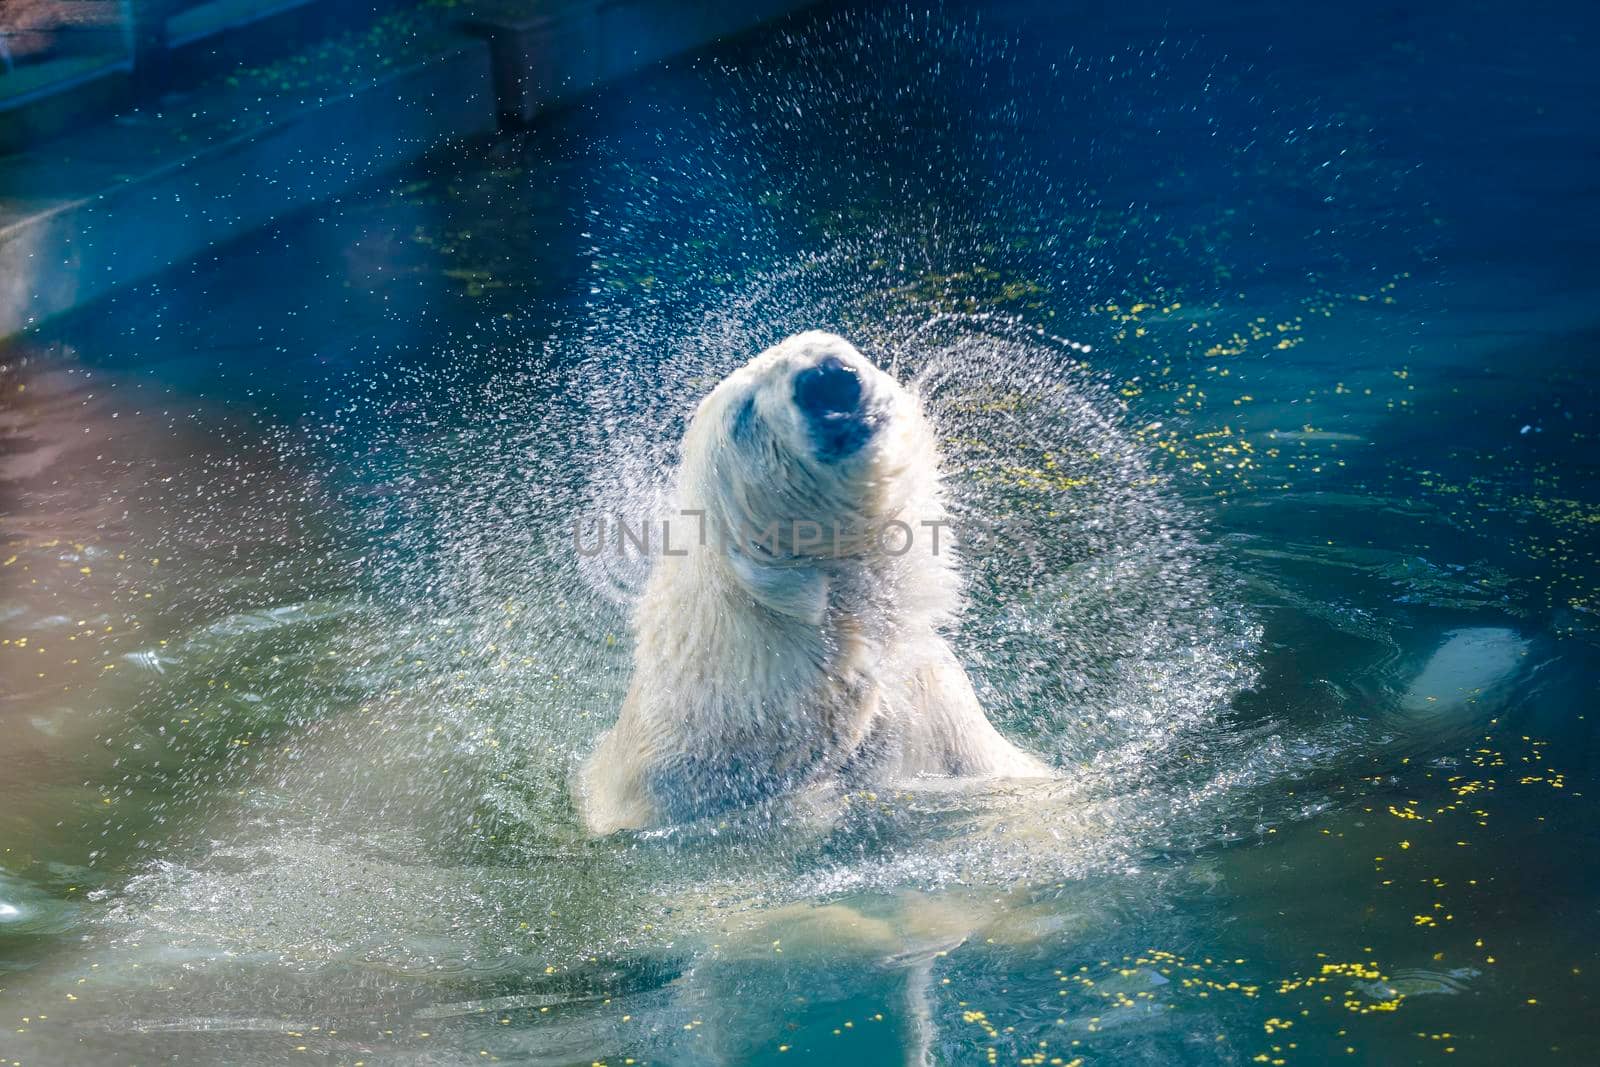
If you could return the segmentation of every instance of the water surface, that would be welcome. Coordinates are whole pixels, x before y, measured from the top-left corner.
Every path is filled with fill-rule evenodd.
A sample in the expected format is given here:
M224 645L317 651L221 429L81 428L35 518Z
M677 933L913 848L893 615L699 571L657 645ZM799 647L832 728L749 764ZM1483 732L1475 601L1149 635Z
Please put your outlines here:
M0 1054L20 1062L582 1063L837 1062L1060 1063L1589 1062L1594 1029L1597 529L1595 126L1590 14L1574 8L1174 12L1000 6L810 14L612 89L524 134L453 151L67 318L5 352L0 859ZM583 838L565 790L568 773L616 713L628 672L627 609L644 561L578 558L567 535L574 516L658 508L683 420L718 377L790 331L835 328L922 392L945 442L954 506L987 532L967 548L971 601L955 641L996 723L1065 772L1054 787L904 788L604 841Z

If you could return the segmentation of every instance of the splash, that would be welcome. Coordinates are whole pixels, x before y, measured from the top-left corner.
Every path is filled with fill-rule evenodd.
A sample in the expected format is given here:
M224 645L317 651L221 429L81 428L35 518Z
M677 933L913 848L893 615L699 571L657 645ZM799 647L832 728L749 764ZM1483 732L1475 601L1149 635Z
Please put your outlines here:
M933 312L890 271L873 271L843 250L749 277L742 287L690 308L640 309L625 299L592 299L587 328L562 331L537 345L476 350L402 389L453 412L450 430L389 424L385 467L431 474L376 508L368 564L376 580L374 610L393 618L397 604L416 609L398 632L423 636L403 686L463 752L463 775L484 784L478 816L533 856L578 837L566 795L569 773L621 705L629 669L628 613L650 564L648 552L584 554L573 537L592 515L622 516L636 530L669 516L676 444L699 397L773 338L824 323L859 339L868 355L918 393L942 440L951 508L965 531L968 605L955 641L993 721L1063 767L1071 786L1033 815L991 797L1012 821L1076 825L1074 807L1194 761L1232 695L1250 682L1253 628L1229 600L1229 583L1188 509L1175 499L1124 422L1120 404L1084 362L1089 347L1000 312ZM1017 850L969 854L947 839L934 859L913 829L919 810L951 827L988 803L955 793L923 795L897 816L869 803L838 832L876 840L888 851L857 870L804 871L806 887L933 884L980 869L1017 874ZM736 875L765 898L793 894L770 877L774 852L804 850L825 866L837 842L795 811L774 822L764 814L737 830L760 858ZM1108 853L1098 845L1079 854L1044 851L1027 859L1043 879ZM680 828L663 836L698 841L721 827Z
M1269 763L1221 766L1239 747L1218 722L1252 678L1257 633L1194 514L1163 481L1088 341L1059 335L1057 310L1093 303L1093 289L1150 264L1148 248L1118 261L1089 241L1097 197L1022 158L1000 161L958 102L975 97L1011 101L983 118L1020 131L1037 119L1020 87L1039 71L972 25L907 14L825 21L741 66L699 70L696 90L714 102L685 123L607 138L581 220L592 270L584 305L533 337L517 319L482 322L447 353L352 392L348 417L369 426L363 484L365 632L357 658L372 671L361 715L328 724L313 763L334 786L349 775L329 752L361 753L373 772L412 783L408 811L452 860L534 866L576 857L637 903L687 897L774 902L854 889L1070 876L1185 833L1201 838L1216 798L1270 775ZM923 789L849 805L822 818L802 805L619 843L583 842L566 793L571 771L620 708L629 670L628 614L650 564L648 553L582 555L573 542L587 515L621 516L640 529L669 507L677 443L697 402L722 377L780 338L812 327L839 331L919 395L941 438L952 509L966 531L967 608L953 640L997 726L1064 768L1063 786L1026 796ZM1138 83L1116 60L1077 58L1043 70L1050 85L1101 100ZM907 83L887 86L845 75L870 51ZM1049 197L1074 205L1054 235L1038 224ZM828 132L871 113L842 156ZM931 138L910 158L894 132L910 126ZM909 39L948 63L896 61ZM350 812L374 805L313 790L306 795ZM565 899L588 894L553 873L543 889ZM868 165L872 145L897 162Z

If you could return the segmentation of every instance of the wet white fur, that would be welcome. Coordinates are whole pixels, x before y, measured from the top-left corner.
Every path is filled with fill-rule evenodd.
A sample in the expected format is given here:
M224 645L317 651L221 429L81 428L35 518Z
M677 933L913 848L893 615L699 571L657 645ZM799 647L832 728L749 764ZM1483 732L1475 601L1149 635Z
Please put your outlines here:
M936 442L914 396L836 335L810 331L781 342L726 378L701 402L682 442L676 506L705 513L705 544L693 516L673 519L673 554L658 557L636 612L634 670L619 720L579 771L575 792L585 823L596 834L659 825L692 810L716 808L716 792L731 776L757 779L778 793L842 775L849 782L885 782L921 775L1028 777L1049 775L1048 768L1007 741L990 725L942 632L953 620L961 593L950 529L922 525L944 519ZM794 376L832 355L856 369L878 430L860 451L840 462L819 461L793 394ZM904 531L875 536L890 519L911 529L911 548L898 556ZM793 520L818 521L821 541L808 525L793 538ZM770 552L773 521L780 539Z

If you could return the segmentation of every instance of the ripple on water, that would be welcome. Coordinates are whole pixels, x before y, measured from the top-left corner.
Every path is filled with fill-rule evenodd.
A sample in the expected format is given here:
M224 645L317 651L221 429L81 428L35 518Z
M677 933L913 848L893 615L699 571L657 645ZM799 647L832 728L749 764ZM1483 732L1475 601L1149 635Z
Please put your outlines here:
M13 877L0 868L0 938L59 934L70 930L82 919L82 905L48 892L29 882Z

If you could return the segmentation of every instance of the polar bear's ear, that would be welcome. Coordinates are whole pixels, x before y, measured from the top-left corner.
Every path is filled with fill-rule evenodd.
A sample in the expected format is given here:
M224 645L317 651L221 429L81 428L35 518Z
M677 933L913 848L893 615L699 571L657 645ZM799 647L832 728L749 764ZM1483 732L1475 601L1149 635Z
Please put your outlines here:
M819 625L825 618L828 596L828 579L815 566L763 563L737 550L727 553L733 571L740 584L755 600L773 611Z

